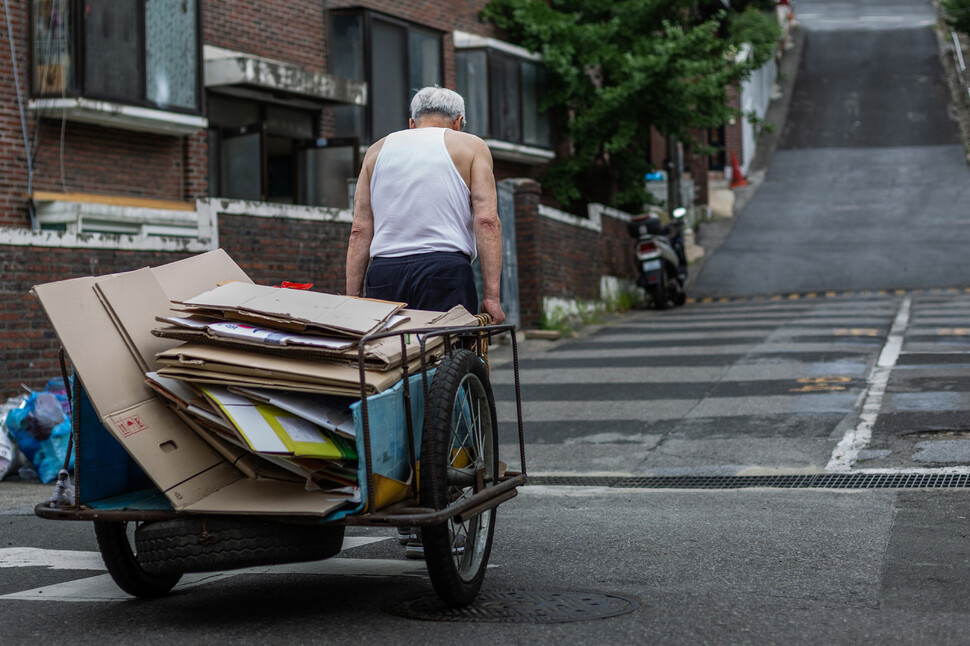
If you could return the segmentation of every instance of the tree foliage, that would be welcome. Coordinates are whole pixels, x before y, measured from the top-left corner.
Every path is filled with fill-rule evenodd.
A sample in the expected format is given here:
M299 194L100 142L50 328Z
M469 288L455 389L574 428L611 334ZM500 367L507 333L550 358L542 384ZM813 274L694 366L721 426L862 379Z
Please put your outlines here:
M941 5L946 22L954 29L964 34L970 35L970 0L942 0Z
M483 10L483 17L506 31L514 42L542 55L550 83L541 102L557 126L560 140L568 141L569 150L560 152L543 177L543 183L565 207L596 201L638 211L647 198L642 178L650 169L648 158L651 125L661 133L692 142L692 129L717 127L740 115L728 105L728 91L771 56L778 34L751 16L744 19L724 11L719 0L494 0ZM731 36L732 29L753 42L756 54L736 63L739 42Z

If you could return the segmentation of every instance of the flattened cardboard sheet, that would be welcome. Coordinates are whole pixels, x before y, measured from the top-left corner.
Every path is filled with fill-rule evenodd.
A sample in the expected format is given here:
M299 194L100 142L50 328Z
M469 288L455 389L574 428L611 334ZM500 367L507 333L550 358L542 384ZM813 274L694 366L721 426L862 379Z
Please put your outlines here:
M170 301L181 301L217 287L221 284L233 281L252 285L252 280L229 256L222 248L208 252L188 257L179 261L154 267L152 271Z
M96 277L84 277L34 286L32 291L45 311L70 359L96 411L101 419L118 410L128 409L154 396L144 383L144 373L129 350L124 338L118 333L113 320L94 291Z
M226 373L236 375L247 375L264 379L277 379L304 382L314 384L355 388L359 392L360 374L357 368L308 360L241 351L229 348L196 344L185 344L159 354L156 358L160 364L191 370ZM369 392L380 392L394 385L402 377L398 369L384 372L364 371L364 382ZM164 376L175 376L164 368L158 372Z
M358 351L356 346L345 350L335 350L293 345L273 346L241 339L230 339L215 335L208 330L206 323L190 319L184 319L189 325L157 327L151 332L159 337L191 343L222 346L277 356L326 361L344 365L357 366ZM447 328L478 326L478 320L463 307L458 306L445 313L420 310L401 310L411 320L393 329L399 332L430 327ZM383 371L398 367L403 359L400 336L392 336L367 342L364 353L365 369ZM405 348L410 361L419 355L421 348L420 338L416 335L405 335ZM429 356L440 356L443 351L443 337L433 337L425 342L425 350ZM171 317L158 317L160 322L169 322L176 320Z
M190 382L194 385L210 384L231 387L237 386L276 389L305 393L330 395L346 397L360 397L359 387L354 388L349 386L332 386L306 382L241 375L235 375L228 373L185 369L175 366L165 366L158 373L169 378Z
M261 479L240 479L185 507L186 511L201 513L235 513L277 515L297 515L322 516L346 504L344 500L334 500L334 495L329 493L306 491L304 483L300 483Z
M307 329L318 329L353 336L362 336L381 328L405 304L348 297L325 293L278 288L234 282L226 284L192 298L179 301L183 306L220 311L230 318L233 313L252 315L269 320L276 319L282 323L295 322Z
M167 308L169 300L152 270L146 268L100 280L95 285L95 289L115 323L120 334L125 337L136 359L146 372L156 369L155 355L177 344L174 340L162 339L150 333L154 325L154 313Z

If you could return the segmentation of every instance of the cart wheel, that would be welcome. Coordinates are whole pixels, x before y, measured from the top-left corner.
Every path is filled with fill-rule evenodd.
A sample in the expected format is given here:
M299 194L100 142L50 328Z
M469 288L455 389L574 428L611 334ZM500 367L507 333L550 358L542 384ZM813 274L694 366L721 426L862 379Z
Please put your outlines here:
M345 527L341 525L289 524L244 517L196 516L185 516L152 523L139 528L136 535L139 562L146 571L158 576L179 572L206 572L258 566L321 560L335 556L341 550Z
M485 365L475 354L467 350L456 350L438 369L430 392L430 432L423 438L420 480L421 506L441 509L473 494L484 483L487 487L495 484L498 471L497 434L494 400ZM422 535L426 564L435 592L446 604L457 608L471 603L477 595L483 581L494 532L495 508L457 523L454 518L442 524L422 527Z
M173 589L181 578L181 572L163 575L153 575L145 571L137 561L133 547L135 523L123 522L95 521L94 526L97 541L102 558L109 573L117 585L125 592L139 598L155 598L163 596Z

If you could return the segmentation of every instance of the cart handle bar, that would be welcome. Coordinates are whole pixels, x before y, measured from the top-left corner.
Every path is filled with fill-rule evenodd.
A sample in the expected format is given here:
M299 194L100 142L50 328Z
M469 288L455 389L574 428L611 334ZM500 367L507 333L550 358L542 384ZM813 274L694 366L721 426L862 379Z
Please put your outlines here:
M412 328L397 330L389 330L372 333L361 338L359 344L363 346L370 341L390 337L414 334L430 337L450 335L486 335L491 336L501 333L514 330L516 324L503 324L499 325L475 326L467 326L447 328L436 327Z

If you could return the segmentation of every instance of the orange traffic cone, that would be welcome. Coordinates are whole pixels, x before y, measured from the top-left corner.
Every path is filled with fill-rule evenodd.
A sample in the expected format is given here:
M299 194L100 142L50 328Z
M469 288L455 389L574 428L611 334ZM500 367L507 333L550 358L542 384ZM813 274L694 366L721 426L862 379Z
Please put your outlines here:
M731 152L732 179L729 186L731 189L746 186L748 183L743 174L734 151Z

